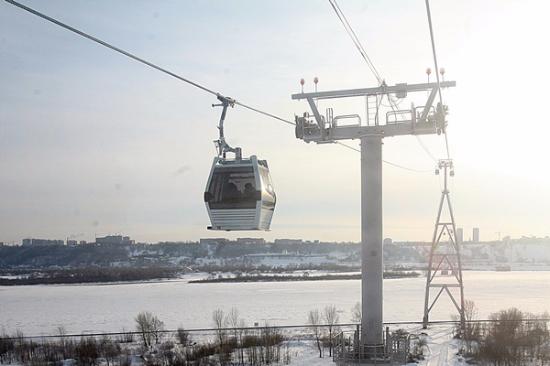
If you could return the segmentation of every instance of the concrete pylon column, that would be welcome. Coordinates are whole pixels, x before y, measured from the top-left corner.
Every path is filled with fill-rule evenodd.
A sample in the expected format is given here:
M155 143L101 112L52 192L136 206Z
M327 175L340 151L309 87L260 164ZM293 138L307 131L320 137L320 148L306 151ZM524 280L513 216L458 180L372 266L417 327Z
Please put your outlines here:
M362 344L370 346L383 345L383 230L382 207L382 135L368 135L361 138L361 238L362 276Z

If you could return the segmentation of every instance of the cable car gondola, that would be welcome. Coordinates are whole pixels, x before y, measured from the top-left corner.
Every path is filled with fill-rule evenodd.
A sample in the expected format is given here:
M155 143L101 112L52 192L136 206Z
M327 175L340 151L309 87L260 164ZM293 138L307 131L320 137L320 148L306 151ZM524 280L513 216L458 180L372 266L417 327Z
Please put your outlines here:
M211 223L208 229L232 231L241 230L269 230L276 202L276 197L270 177L267 161L258 159L255 155L246 158L242 158L241 148L231 148L224 139L223 126L227 107L233 105L234 101L225 97L217 96L222 103L215 106L223 106L222 114L219 125L220 137L216 142L218 154L214 159L204 194L204 199ZM236 154L234 159L227 159L227 153Z

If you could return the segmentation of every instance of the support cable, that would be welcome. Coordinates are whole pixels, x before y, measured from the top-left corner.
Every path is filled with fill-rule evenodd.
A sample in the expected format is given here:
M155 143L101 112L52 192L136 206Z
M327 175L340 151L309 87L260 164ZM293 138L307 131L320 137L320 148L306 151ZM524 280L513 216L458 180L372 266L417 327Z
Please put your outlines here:
M372 72L375 77L380 85L384 84L384 80L377 70L350 24L336 1L337 0L328 0L333 9L340 21L343 25L347 33ZM435 157L426 146L419 137L415 135L418 142L422 148L433 161L438 162ZM390 95L387 95L392 111L395 112L398 105L395 100L394 101ZM441 90L439 82L439 74L437 74L439 96L441 100ZM447 156L449 153L448 142L446 132L445 133L445 140L447 148ZM437 62L436 65L436 73L438 73L437 68Z
M429 0L425 0L426 9L428 22L429 26L430 35L432 50L436 76L438 91L439 98L441 107L443 108L443 101L441 88L440 83L439 69L438 66L436 48L435 44L435 40L432 23L431 12L429 2ZM444 127L443 130L445 141L447 155L447 159L450 159L450 152L447 133Z
M348 21L346 17L335 0L329 0L329 2L346 31L350 37L355 46L365 61L380 85L383 83L383 80L370 58L366 52L359 39L351 26Z
M133 54L100 39L82 31L40 12L13 0L4 0L7 2L19 8L39 17L63 28L92 41L150 67L179 80L185 82L206 92L216 96L221 96L223 95L215 91L189 79L168 70L162 67L141 58ZM278 120L288 124L294 125L294 122L285 119L264 111L258 109L238 101L235 101L235 104L250 110Z
M419 144L429 157L435 162L439 161L436 158L427 147L422 140L418 135L415 135L416 139L417 140Z
M219 94L214 91L188 79L174 73L150 62L145 60L119 48L100 39L77 29L62 22L46 15L22 4L13 0L5 0L5 1L30 13L68 30L90 40L139 62L144 64L157 70L194 86L204 91L217 96Z
M200 84L157 65L111 44L62 22L25 5L13 0L3 0L8 3L63 28L85 38L123 55L163 73L189 84L217 97L227 98L221 94ZM289 125L295 125L294 122L251 106L236 100L233 103L249 110L274 119ZM384 160L382 161L386 164L406 170L417 172L424 172L422 171L409 168ZM360 152L360 150L354 147L338 141L337 144L352 150Z

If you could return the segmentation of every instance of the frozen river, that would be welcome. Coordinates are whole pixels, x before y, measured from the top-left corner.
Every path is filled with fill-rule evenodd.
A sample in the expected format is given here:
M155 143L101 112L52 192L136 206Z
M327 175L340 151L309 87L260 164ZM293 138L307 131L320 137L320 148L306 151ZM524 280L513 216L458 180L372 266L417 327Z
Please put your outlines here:
M341 311L340 318L343 323L349 321L352 307L360 298L360 280L336 281L273 282L269 283L226 283L190 284L184 281L171 281L151 283L81 285L51 285L0 287L0 327L9 332L19 329L29 335L53 334L58 326L63 325L70 333L131 330L134 325L133 319L138 312L146 310L153 312L171 329L181 326L188 328L212 327L211 314L217 307L227 311L234 306L251 326L255 322L277 325L305 324L308 310L334 304ZM514 306L522 310L538 313L550 310L550 272L485 272L465 271L464 276L466 298L474 301L479 309L479 317L483 318L492 312ZM422 319L425 278L393 279L384 281L384 317L386 321L418 321ZM432 320L449 319L453 311L450 299L443 297L433 311Z

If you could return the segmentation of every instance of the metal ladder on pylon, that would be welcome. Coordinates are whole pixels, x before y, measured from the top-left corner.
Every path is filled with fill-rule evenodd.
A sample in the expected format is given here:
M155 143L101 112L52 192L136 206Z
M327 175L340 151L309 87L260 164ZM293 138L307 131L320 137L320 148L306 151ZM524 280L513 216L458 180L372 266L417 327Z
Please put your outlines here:
M366 105L366 118L367 126L379 126L379 117L378 119L379 111L379 95L367 95L365 103Z

